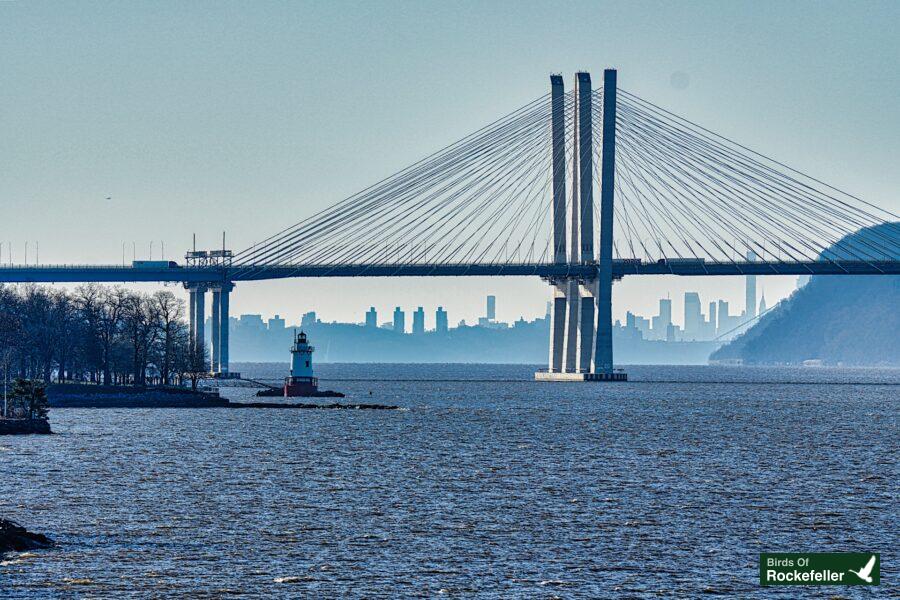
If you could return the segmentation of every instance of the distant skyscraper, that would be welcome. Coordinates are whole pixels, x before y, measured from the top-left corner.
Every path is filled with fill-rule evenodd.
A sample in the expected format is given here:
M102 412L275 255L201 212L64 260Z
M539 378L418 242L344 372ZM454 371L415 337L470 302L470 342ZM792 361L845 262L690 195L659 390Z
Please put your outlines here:
M488 295L486 299L486 318L490 321L496 320L496 297L493 295Z
M767 308L767 307L764 294L763 292L759 305L759 310L758 314L762 315L762 314L766 312Z
M717 312L717 306L716 302L709 302L709 323L710 321L713 337L718 327Z
M370 309L366 312L365 323L366 328L377 328L377 312L374 307L370 307Z
M652 326L653 330L653 335L655 339L667 339L668 326L672 324L671 315L671 300L666 298L659 300L659 315L653 318Z
M694 340L699 339L701 327L703 320L700 297L698 293L694 292L686 292L684 296L684 340Z
M756 297L756 275L746 275L745 296L745 319L753 319L756 315L757 304ZM750 262L755 262L758 256L753 252L751 250L747 255L747 260Z
M261 330L265 329L265 326L261 316L257 314L242 314L240 316L239 325L248 330Z
M307 327L316 324L317 318L315 311L311 311L306 313L302 316L301 323L301 327Z
M405 313L399 308L401 307L396 307L393 316L393 328L395 332L401 333L405 333Z
M412 333L415 335L419 335L424 334L425 330L425 316L424 312L423 307L419 306L413 314Z
M435 318L435 331L438 333L448 333L448 317L446 312L443 308L439 306L436 311Z
M268 329L271 331L279 331L285 329L285 320L279 317L281 316L277 314L274 317L268 320Z

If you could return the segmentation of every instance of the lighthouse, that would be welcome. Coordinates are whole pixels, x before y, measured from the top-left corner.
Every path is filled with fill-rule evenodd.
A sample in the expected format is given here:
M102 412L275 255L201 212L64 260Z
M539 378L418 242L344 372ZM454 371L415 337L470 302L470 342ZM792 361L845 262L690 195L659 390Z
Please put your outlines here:
M317 394L318 381L314 374L312 364L312 355L314 351L314 347L310 345L306 334L301 330L295 337L291 350L292 357L290 377L285 379L284 392L284 397L301 396L312 396Z

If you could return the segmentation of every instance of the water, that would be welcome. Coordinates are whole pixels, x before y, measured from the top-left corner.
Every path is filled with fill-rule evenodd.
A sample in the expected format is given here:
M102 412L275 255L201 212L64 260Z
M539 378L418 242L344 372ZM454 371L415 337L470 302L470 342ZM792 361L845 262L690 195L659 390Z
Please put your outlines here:
M628 384L553 384L528 381L533 368L518 366L323 365L319 370L323 387L347 392L349 400L402 405L403 411L129 410L60 409L51 413L56 436L0 438L3 513L61 542L57 549L7 557L0 565L0 597L195 597L406 597L695 597L712 593L728 597L882 597L898 595L897 416L900 399L900 371L869 369L750 369L705 367L634 367ZM878 588L758 588L759 551L881 551L883 584ZM246 376L277 378L281 367L243 365ZM340 381L336 379L479 379L475 381ZM250 398L248 390L228 389L231 398Z

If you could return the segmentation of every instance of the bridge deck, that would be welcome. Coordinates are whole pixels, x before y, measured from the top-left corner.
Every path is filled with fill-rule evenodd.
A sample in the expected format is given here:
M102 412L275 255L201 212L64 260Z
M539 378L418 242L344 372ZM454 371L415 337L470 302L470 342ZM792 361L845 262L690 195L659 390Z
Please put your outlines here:
M462 264L356 265L250 266L234 265L226 269L209 267L162 267L154 268L108 265L86 266L0 266L0 283L54 283L179 282L252 281L291 278L329 277L444 277L467 276L537 276L545 278L581 277L590 278L596 276L597 266L592 264L552 264L519 263L515 264ZM677 261L645 262L619 259L613 262L613 278L640 275L715 276L767 275L900 275L900 261L723 262Z

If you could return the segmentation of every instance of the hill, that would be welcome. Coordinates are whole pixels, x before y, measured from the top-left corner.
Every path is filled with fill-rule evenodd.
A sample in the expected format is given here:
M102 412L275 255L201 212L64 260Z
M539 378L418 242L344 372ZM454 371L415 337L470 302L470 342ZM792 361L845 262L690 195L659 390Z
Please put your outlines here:
M860 366L900 366L900 276L814 276L808 283L763 317L744 334L712 354L710 360L741 360L746 364L799 364L806 360L820 360L824 363ZM892 223L862 230L849 236L822 254L824 258L841 255L841 242L867 240L883 244L885 239L900 240L900 224ZM890 250L896 253L896 244Z

